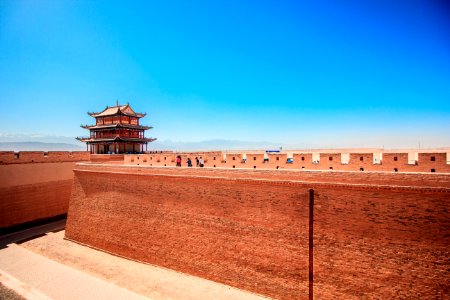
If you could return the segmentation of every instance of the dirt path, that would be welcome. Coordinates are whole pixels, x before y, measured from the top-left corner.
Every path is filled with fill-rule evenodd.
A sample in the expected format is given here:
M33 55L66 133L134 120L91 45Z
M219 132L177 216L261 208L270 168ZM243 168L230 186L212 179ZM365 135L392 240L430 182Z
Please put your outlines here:
M166 269L129 260L71 242L63 239L65 231L60 231L56 233L49 233L44 236L22 243L21 246L51 259L128 289L137 293L153 299L267 299L260 296L207 280Z

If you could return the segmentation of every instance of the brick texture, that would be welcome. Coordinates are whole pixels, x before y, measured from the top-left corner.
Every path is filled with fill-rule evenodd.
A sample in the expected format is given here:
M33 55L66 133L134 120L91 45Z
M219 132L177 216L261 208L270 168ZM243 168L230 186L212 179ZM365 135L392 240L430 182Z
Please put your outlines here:
M287 153L273 153L267 155L269 161L264 161L264 153L246 153L246 161L242 153L202 152L188 153L181 153L165 152L163 153L157 153L133 155L124 155L124 164L129 165L170 166L175 166L175 159L178 154L182 157L182 165L186 167L186 163L188 156L192 161L195 167L195 157L202 157L205 162L205 167L218 168L272 169L313 170L363 171L400 172L450 173L450 162L447 162L447 154L442 152L436 153L418 153L418 158L416 162L412 163L408 163L408 153L383 153L381 163L374 164L374 157L373 153L349 153L350 158L348 163L341 163L341 153L317 153L321 159L315 160L312 153L293 153L293 163L287 163Z
M0 151L0 164L11 164L34 163L43 163L58 162L81 161L87 161L91 158L89 152L81 151L51 151L47 152L39 151L23 151L19 152L7 151Z
M76 162L68 161L64 161L64 157L60 157L61 162L22 163L4 164L0 164L0 228L8 227L19 224L48 218L67 213L68 205L72 186L73 170Z
M72 180L62 180L39 183L0 188L1 201L0 202L0 228L7 227L31 221L53 217L67 213L69 200L71 192Z
M304 187L279 185L268 182L262 185L258 182L251 181L240 183L232 180L178 177L126 175L103 173L90 173L76 171L66 233L67 238L134 259L177 270L248 290L272 296L282 295L288 298L294 298L307 293L308 212L306 191Z
M314 294L317 299L442 299L450 288L448 272L449 242L448 202L450 194L448 175L385 173L378 178L366 178L367 173L354 172L327 179L327 175L339 172L309 172L184 169L126 167L76 166L66 232L67 238L117 254L195 275L280 299L308 299L308 188L313 187L316 192L314 211ZM315 181L302 180L310 173ZM388 185L397 175L400 179Z

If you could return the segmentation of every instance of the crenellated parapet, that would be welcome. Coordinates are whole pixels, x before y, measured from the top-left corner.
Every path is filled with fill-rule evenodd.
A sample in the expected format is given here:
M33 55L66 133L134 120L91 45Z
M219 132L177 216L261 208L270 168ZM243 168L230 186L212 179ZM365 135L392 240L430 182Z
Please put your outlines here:
M86 161L90 160L90 156L89 152L83 151L50 151L46 152L42 151L22 151L18 152L10 151L0 151L0 164L12 164L35 163L67 162L82 161Z
M132 154L124 156L124 165L141 165L163 167L174 167L177 155L182 158L182 167L187 167L188 157L192 162L192 166L196 167L196 159L203 159L204 167L211 168L261 169L313 170L318 171L370 171L393 172L418 172L441 173L450 173L450 152L393 152L389 151L383 152L345 152L339 153L334 151L326 152L286 151L281 152L243 151L224 152L220 151L196 152L154 152L143 154Z

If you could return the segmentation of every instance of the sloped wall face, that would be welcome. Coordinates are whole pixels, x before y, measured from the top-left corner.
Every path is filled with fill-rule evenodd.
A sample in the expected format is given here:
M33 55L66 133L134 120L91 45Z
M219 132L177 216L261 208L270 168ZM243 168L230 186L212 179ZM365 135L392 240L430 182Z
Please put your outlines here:
M196 175L175 169L162 175L129 170L119 173L76 170L66 232L66 237L110 252L206 278L280 299L304 299L308 297L309 239L309 204L307 192L310 187L314 187L314 296L318 299L353 299L370 298L383 299L402 298L441 299L450 288L448 277L449 238L448 203L450 197L449 188L421 186L407 187L361 184L315 183L269 180L261 177L258 172L247 172L247 179L242 177L245 172L221 172L222 178L215 178L206 172Z
M67 213L71 191L73 174L74 162L61 162L59 163L40 163L0 165L0 228L4 228L24 223L57 216Z
M360 189L331 188L318 190L315 201L314 238L314 292L316 299L443 299L450 288L448 277L450 239L448 235L450 228L448 210L449 192L429 192L418 189L378 189L374 188Z
M81 172L76 171L66 230L67 238L131 258L188 273L247 290L279 298L293 299L307 296L308 282L308 199L306 187L265 182L223 180L225 179L158 176L144 176Z

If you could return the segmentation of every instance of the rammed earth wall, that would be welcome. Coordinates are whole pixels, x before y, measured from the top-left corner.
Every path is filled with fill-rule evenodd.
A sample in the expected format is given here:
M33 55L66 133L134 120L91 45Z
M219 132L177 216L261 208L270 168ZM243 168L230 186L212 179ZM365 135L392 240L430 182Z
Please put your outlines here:
M89 160L89 154L85 152L0 152L0 228L5 228L24 223L59 216L67 213L72 185L73 173L73 169L75 165L75 161Z
M262 172L222 170L196 170L86 166L76 168L65 236L72 240L134 259L166 267L280 299L308 299L309 239L309 207L308 188L315 189L313 246L314 264L314 295L317 299L406 298L434 299L443 297L450 287L448 276L449 239L448 204L450 193L448 175L428 174L417 174L422 180L414 179L414 174L384 174L374 185L360 173L353 173L354 184L349 178L344 184L336 178L330 182L328 172L316 172L314 181L302 180L292 172ZM412 185L385 184L398 175L407 175Z

